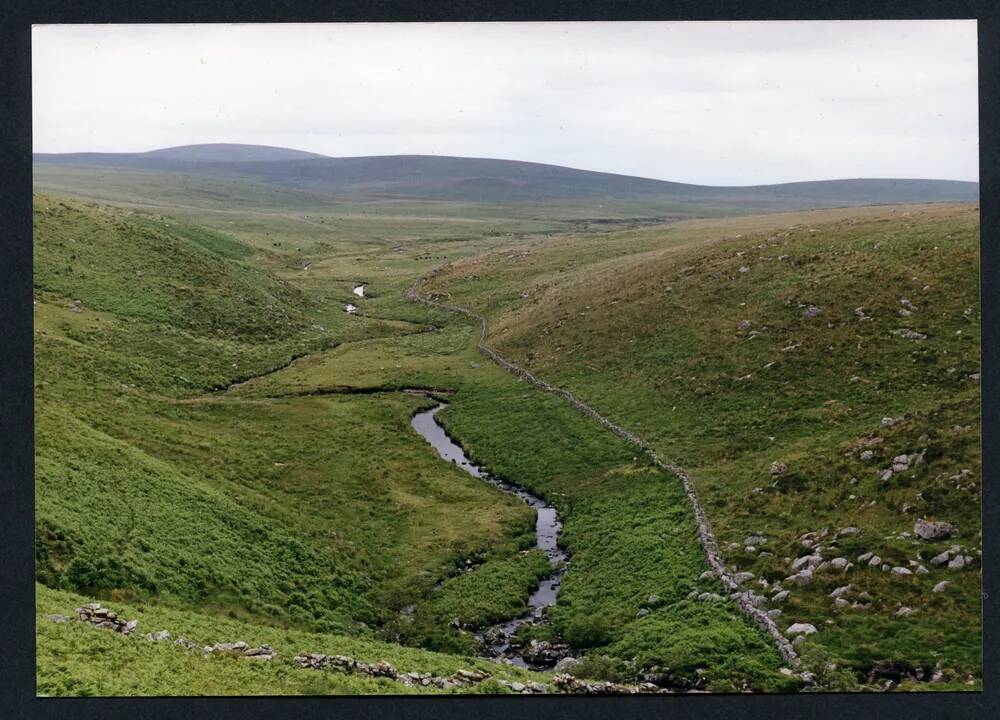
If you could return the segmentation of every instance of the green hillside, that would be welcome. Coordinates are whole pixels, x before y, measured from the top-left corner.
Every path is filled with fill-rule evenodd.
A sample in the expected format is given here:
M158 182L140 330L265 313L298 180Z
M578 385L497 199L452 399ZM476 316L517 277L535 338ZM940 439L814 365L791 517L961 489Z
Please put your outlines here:
M491 319L491 345L548 381L568 389L690 471L729 565L766 583L790 589L779 623L806 622L819 629L804 646L820 648L864 678L887 667L948 668L958 677L980 676L980 525L978 208L966 205L828 211L689 223L591 238L563 238L496 252L450 266L424 289L453 303L485 312ZM792 561L819 549L823 560L843 557L853 565L847 572L825 565L806 588L789 581ZM951 538L929 542L914 535L917 518L946 521L956 528ZM966 560L960 569L931 561L954 545ZM657 651L641 642L622 640L621 652ZM849 585L840 605L829 593Z
M969 205L862 208L692 221L643 228L634 218L590 224L557 205L509 214L482 205L401 203L383 215L358 204L325 209L310 195L257 194L263 185L201 179L219 198L151 172L129 195L124 174L102 189L122 207L39 194L35 200L36 482L39 692L46 694L290 694L511 691L506 682L555 684L553 673L521 670L485 660L476 632L522 612L547 563L534 546L534 513L519 500L441 460L408 423L415 412L447 399L440 418L470 457L558 507L570 564L546 622L521 627L514 643L566 642L577 677L631 684L651 677L672 690L880 689L889 673L940 677L933 685L905 678L903 687L968 690L979 687L978 213ZM814 624L795 671L707 571L689 500L679 479L564 401L499 368L476 351L480 326L466 317L408 301L407 289L428 275L420 290L490 317L489 345L584 399L691 472L727 564L754 575L747 586L769 597L776 582L791 590L776 622ZM302 651L341 654L440 677L476 667L492 677L473 685L401 686L398 680L298 667L293 658ZM242 641L273 646L276 660L252 661L144 639L162 628L201 644ZM141 634L128 637L75 620L74 609L94 600L140 623ZM804 589L785 581L792 560L816 550L826 559L850 558L851 570L821 569ZM933 543L912 537L917 516L951 522L956 535ZM971 562L956 570L929 561L954 543ZM884 572L856 558L869 551L914 574ZM828 593L850 582L849 600L869 607L840 607ZM243 205L226 210L226 193L252 188ZM908 469L881 477L902 453Z

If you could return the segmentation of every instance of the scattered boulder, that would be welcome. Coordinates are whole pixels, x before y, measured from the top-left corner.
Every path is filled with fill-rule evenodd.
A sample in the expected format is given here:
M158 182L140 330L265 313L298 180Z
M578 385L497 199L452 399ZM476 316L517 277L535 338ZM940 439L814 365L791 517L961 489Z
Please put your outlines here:
M937 555L930 560L931 564L937 566L943 565L949 561L951 557L951 550L946 550L941 553Z
M945 591L950 583L947 579L939 582L932 588L932 592L937 593L941 593Z
M891 573L895 575L905 576L906 575L913 575L912 571L905 567L900 566L896 566L891 568Z
M903 339L914 340L926 340L927 335L908 328L899 328L892 331L892 334Z
M829 596L834 598L838 598L854 589L852 584L847 585L838 587L829 594Z
M60 624L66 622L68 618L64 615L60 614L50 614L45 617L50 622Z
M801 587L807 587L813 582L813 573L811 569L807 568L784 579Z
M962 555L958 554L948 563L947 567L950 569L956 570L964 568L966 564L966 560Z
M91 624L101 629L109 629L125 635L130 634L138 625L138 621L126 621L119 619L117 613L103 607L98 603L89 603L75 609L80 620Z
M771 463L770 470L770 474L773 476L785 475L788 472L789 468L787 464L779 461L776 461Z
M810 319L816 317L820 315L824 312L823 308L815 305L809 305L803 312L803 318Z
M928 521L922 518L918 518L915 522L914 527L914 533L922 539L930 541L948 538L954 534L955 530L954 526L948 523L939 521Z
M576 658L570 656L566 656L557 662L553 669L557 673L569 673L580 664L580 661Z
M751 322L745 319L740 321L737 326L739 330L744 331L749 330L752 326Z
M900 617L904 617L912 614L915 611L909 607L903 606L898 609L894 614L895 616Z
M794 623L786 629L785 634L790 636L795 635L808 635L816 633L817 629L814 625L806 623Z
M790 591L786 590L782 590L771 597L771 603L779 603L784 601L790 596Z
M171 636L170 632L166 630L162 630L156 632L147 634L145 637L147 640L157 642L170 640Z
M862 461L867 462L871 461L874 457L874 452L871 450L865 450L860 453L859 457Z
M823 561L822 555L817 554L810 555L802 556L792 561L791 568L794 571L799 571L803 569L812 569L818 567Z

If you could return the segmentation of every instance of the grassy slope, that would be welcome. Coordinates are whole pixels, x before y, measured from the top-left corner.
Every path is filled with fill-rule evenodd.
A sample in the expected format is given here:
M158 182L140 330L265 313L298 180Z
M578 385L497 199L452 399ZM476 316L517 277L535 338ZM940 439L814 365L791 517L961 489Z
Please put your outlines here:
M549 681L550 675L529 672L483 660L417 650L364 638L314 633L222 618L190 611L137 604L112 603L119 616L140 621L136 634L125 636L76 622L52 623L45 617L50 614L73 615L73 610L89 599L80 595L38 586L36 594L38 667L37 688L39 695L55 696L186 695L322 695L385 694L442 692L433 688L408 688L392 680L298 668L291 660L300 651L348 655L370 663L384 659L401 672L415 671L447 676L461 669L480 669L493 676L472 692L508 692L494 680ZM168 629L174 639L184 636L200 647L218 642L245 641L252 645L269 644L280 656L270 663L207 655L179 647L172 642L148 642L145 633ZM450 692L470 692L468 688Z
M706 567L695 537L690 508L679 482L653 468L633 450L555 398L527 385L483 360L474 350L476 328L462 318L441 314L434 319L445 327L436 333L357 343L302 359L292 367L237 388L231 394L251 398L350 384L365 387L412 385L446 386L456 391L442 417L470 455L482 461L494 471L547 497L559 507L565 521L563 539L572 562L551 615L553 630L573 643L577 653L612 654L611 671L625 676L635 671L633 656L645 667L658 665L690 679L700 669L715 690L792 688L777 671L781 659L769 641L728 603L698 603L684 598L690 590L719 591L717 584L697 579ZM476 582L475 573L468 575L474 597L466 597L466 588L448 582L426 608L418 605L416 623L425 615L455 616L476 623L495 614L497 601L488 594L491 582ZM660 651L657 656L616 650L615 643L637 638ZM651 594L661 598L644 619L635 616ZM405 639L421 629L397 625L390 628Z
M149 600L292 627L357 632L356 622L381 623L392 610L424 593L471 555L510 554L524 546L531 528L531 511L505 495L441 463L408 429L408 417L422 401L408 396L305 398L250 404L198 397L207 390L284 364L295 354L367 337L415 331L415 325L346 316L339 305L293 289L252 262L246 247L216 233L104 208L39 196L36 209L36 423L38 576L44 583L105 598ZM337 291L350 296L349 282ZM79 299L81 313L68 306Z
M826 558L874 551L892 565L923 561L930 574L899 577L865 567L843 575L822 572L812 587L792 593L781 620L813 622L821 631L810 640L862 674L881 660L944 666L980 674L979 563L961 572L935 568L926 561L955 541L979 557L979 386L973 375L979 372L978 215L975 207L946 205L845 210L694 223L577 240L557 239L456 264L429 286L455 303L480 309L494 318L493 345L550 381L568 388L690 470L730 563L773 582L789 575L788 559L808 552L797 539L804 532L857 526L861 535L823 542ZM958 537L943 543L925 543L910 536L915 515L941 518L959 526ZM826 593L848 581L876 598L870 610L835 609ZM926 462L883 483L879 477L895 455L924 451ZM757 533L766 535L765 555L743 549L743 537ZM877 437L873 461L861 462L856 440ZM776 480L767 470L776 459L790 464L790 473ZM898 328L912 328L929 336L921 342L892 335ZM906 318L899 314L904 297L919 309ZM943 578L953 582L946 594L929 592ZM906 418L891 429L879 425L885 416ZM901 603L917 611L908 617L894 616ZM810 304L824 308L816 318L803 316ZM861 321L853 312L859 306L874 319ZM963 468L972 473L957 482L950 478ZM750 320L750 330L737 329L741 320Z

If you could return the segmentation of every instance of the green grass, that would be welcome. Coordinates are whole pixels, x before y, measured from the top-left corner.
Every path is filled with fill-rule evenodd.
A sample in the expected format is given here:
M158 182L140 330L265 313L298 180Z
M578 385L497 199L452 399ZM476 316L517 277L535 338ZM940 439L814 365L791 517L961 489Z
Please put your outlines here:
M716 582L698 579L706 567L681 483L568 405L498 369L475 351L475 324L403 299L415 278L453 260L429 290L490 315L492 345L590 402L691 470L728 564L774 583L783 579L806 531L855 525L862 534L823 541L828 557L874 551L895 565L938 552L909 537L915 512L956 522L974 568L900 577L854 568L850 580L876 597L869 611L835 610L827 593L845 580L823 571L808 590L794 590L778 623L811 622L821 629L804 648L821 669L830 657L850 675L825 678L826 687L850 689L878 662L895 661L979 675L978 385L966 376L978 372L977 217L964 206L844 210L682 223L661 228L549 236L577 224L579 208L517 209L507 219L479 206L411 203L326 205L314 196L264 198L259 187L218 188L219 198L176 180L153 213L149 206L160 178L139 179L131 196L116 175L99 192L136 210L42 196L36 197L36 433L39 611L66 612L89 596L126 605L129 612L197 639L269 642L287 653L326 647L423 671L483 663L471 632L450 627L452 618L476 628L520 613L548 562L532 547L532 512L519 501L441 461L408 423L431 400L394 391L413 386L451 389L440 417L471 458L558 506L571 561L548 627L521 633L564 638L589 674L627 679L654 667L720 691L795 689L773 644L731 604L687 600L690 591L722 592ZM47 694L309 694L399 691L383 683L274 665L262 669L175 654L181 651L70 625L39 624L39 688ZM883 484L877 474L895 455L925 450L925 462ZM875 460L862 462L852 443L876 435ZM742 538L759 531L770 555L744 550ZM902 325L927 333L927 341L908 341L888 334ZM767 471L773 460L789 462L791 472L775 481ZM900 296L920 307L909 319L897 316ZM822 305L825 314L806 320L798 303ZM735 325L744 318L761 334L752 339ZM928 592L944 576L953 581L946 594ZM906 413L902 423L883 429L878 420ZM859 322L852 310L868 307L875 320ZM366 299L350 293L356 281L368 283ZM357 301L360 315L346 315L342 304ZM898 602L918 611L896 618Z
M307 632L148 605L108 603L121 617L140 621L135 634L125 636L76 621L73 611L90 598L37 585L36 606L38 668L37 691L42 696L205 695L329 695L441 693L435 688L409 688L395 681L352 674L298 668L291 659L301 651L348 655L370 663L384 659L401 672L416 671L448 676L460 669L480 669L492 676L479 687L455 689L448 692L508 692L496 680L547 682L551 676L482 660L406 648L396 644L355 637ZM242 640L252 645L270 644L279 657L269 662L208 655L167 642L145 641L144 634L169 629L173 639L185 637L199 646ZM62 614L72 618L64 623L52 623L45 618L50 614Z
M850 558L871 550L892 564L923 563L931 572L899 578L867 567L842 574L821 572L810 589L794 590L779 622L811 622L821 629L807 644L823 647L860 676L879 661L937 664L980 675L979 384L973 375L979 372L978 211L967 205L942 205L841 210L693 223L610 235L606 238L556 239L530 246L526 261L507 249L453 265L427 289L492 317L491 345L549 381L569 389L691 472L728 564L773 583L790 574L789 560L809 551L797 540L801 534L828 528L824 556ZM910 537L916 516L944 519L958 526L957 537L936 545ZM868 611L835 609L828 592L850 581L876 598ZM975 558L971 569L949 572L926 562L954 542ZM883 483L879 477L895 456L925 452L925 461ZM862 462L857 441L874 437L874 459ZM765 545L747 553L742 540L753 533L767 537ZM789 463L789 474L774 479L768 471L773 460ZM907 340L892 333L908 327L927 335L927 340ZM861 535L833 540L840 527L861 527ZM953 582L945 595L929 592L943 578ZM883 416L906 418L890 429L880 425ZM903 619L893 615L901 604L917 610ZM816 318L803 316L810 304L824 309ZM919 308L904 318L902 298ZM872 320L858 319L857 306Z

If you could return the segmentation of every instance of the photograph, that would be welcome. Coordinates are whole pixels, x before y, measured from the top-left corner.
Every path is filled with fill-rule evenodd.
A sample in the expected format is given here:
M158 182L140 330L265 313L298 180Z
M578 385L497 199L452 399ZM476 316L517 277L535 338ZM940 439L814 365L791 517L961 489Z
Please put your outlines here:
M981 349L979 26L976 19L843 20L445 22L37 23L30 28L31 196L34 518L34 668L36 697L634 695L985 692L984 678Z

